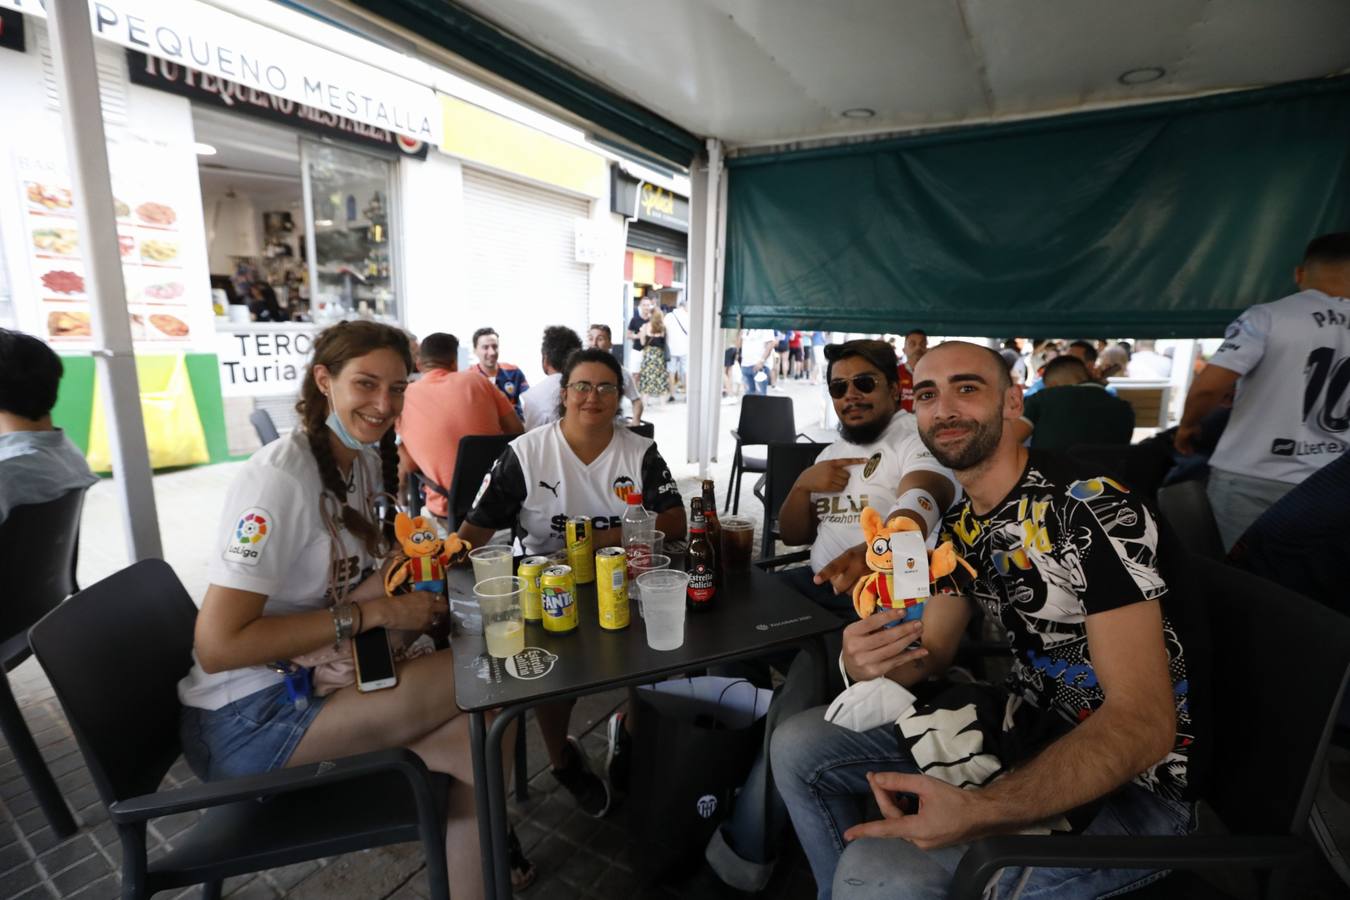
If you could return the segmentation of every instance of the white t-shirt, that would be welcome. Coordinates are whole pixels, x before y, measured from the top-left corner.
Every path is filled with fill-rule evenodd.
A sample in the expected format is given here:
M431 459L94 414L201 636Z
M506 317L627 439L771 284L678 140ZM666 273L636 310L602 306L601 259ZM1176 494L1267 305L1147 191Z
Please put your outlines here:
M304 431L298 429L257 451L238 474L229 488L217 529L216 548L207 573L210 584L267 595L263 615L279 615L328 608L329 569L334 566L335 552L321 512L322 482ZM196 662L194 650L194 667L178 684L179 699L184 705L213 710L279 682L283 676L262 665L209 674ZM367 514L381 488L379 451L371 450L359 453L348 484L348 503ZM352 589L377 565L361 541L339 526L337 532L343 547L336 559L337 578Z
M548 554L563 548L567 517L583 515L591 517L595 531L619 528L629 492L641 491L645 509L658 514L683 503L676 483L653 441L616 426L608 447L589 465L584 465L566 442L559 421L515 438L495 463L466 519L472 524L496 530L519 525L525 554Z
M1223 344L1210 362L1240 374L1231 417L1209 462L1212 467L1233 473L1296 484L1346 451L1350 430L1350 301L1309 289L1270 303L1252 306L1228 327Z
M778 343L773 330L743 330L742 335L742 359L741 364L745 366L753 366L761 362L766 352L765 345Z
M936 472L951 481L956 490L955 497L960 497L960 488L951 472L940 464L923 444L918 434L916 418L911 414L900 410L875 442L864 445L854 444L841 438L822 451L817 461L855 457L866 458L868 463L849 467L850 481L840 493L812 493L811 497L818 523L817 536L811 548L811 568L816 573L848 549L862 543L864 539L860 522L862 510L869 505L884 517L893 510L899 495L899 484L907 473L917 470Z
M562 373L552 373L532 386L529 391L521 395L524 426L527 431L552 422L558 419L557 409L560 399Z
M1128 377L1142 379L1165 380L1170 377L1172 360L1165 356L1154 351L1144 350L1135 352L1131 357L1127 366Z
M665 316L665 324L667 348L671 357L683 357L688 355L690 342L687 311L683 308L678 307Z

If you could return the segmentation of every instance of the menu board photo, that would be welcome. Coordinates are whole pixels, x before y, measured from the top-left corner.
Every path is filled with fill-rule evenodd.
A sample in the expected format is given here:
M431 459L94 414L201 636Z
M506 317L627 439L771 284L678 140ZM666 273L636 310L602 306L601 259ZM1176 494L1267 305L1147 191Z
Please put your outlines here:
M189 306L189 280L184 268L184 237L181 231L180 199L150 178L120 178L117 168L113 174L115 215L132 337L137 342L180 344L192 341L194 316ZM78 344L92 339L90 311L73 197L67 176L47 159L17 154L16 159L33 287L39 306L39 327L54 346Z

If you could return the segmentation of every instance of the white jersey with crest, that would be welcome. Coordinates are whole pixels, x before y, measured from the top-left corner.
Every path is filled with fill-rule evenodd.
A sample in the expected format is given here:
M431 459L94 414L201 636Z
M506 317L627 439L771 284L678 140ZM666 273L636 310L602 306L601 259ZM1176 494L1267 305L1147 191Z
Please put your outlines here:
M1210 460L1211 467L1238 474L1296 484L1344 452L1350 439L1350 301L1307 289L1274 302L1252 306L1228 327L1223 344L1209 362L1239 374L1232 415Z

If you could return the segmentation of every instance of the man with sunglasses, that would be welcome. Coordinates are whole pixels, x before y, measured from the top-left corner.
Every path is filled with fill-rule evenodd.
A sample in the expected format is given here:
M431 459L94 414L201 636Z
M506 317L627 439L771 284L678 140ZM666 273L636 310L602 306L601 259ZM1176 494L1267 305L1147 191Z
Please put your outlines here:
M913 691L914 701L893 723L857 733L825 721L820 710L808 710L777 729L772 746L773 773L813 869L821 898L942 897L968 842L981 837L1030 829L1112 834L1182 835L1192 827L1186 768L1197 734L1191 715L1184 643L1174 623L1181 620L1157 567L1158 530L1146 505L1118 481L1079 468L1063 457L1021 446L1012 427L1022 414L1022 395L997 351L952 341L925 354L916 371L915 408L922 440L936 458L954 471L967 496L946 514L942 532L978 573L964 593L941 593L927 601L922 621L889 628L904 613L882 612L845 628L841 663L851 680L887 678ZM1135 888L1157 877L1152 871L1005 868L996 891L1048 898L1103 896ZM1012 647L1012 669L1003 686L929 680L947 670L976 604L1003 626ZM867 823L862 800L874 797L883 817Z
M794 587L851 620L853 615L850 593L858 578L867 572L860 521L863 508L873 507L884 517L904 512L922 527L925 536L930 535L956 493L953 476L920 441L914 417L901 409L898 364L893 346L878 340L856 340L825 347L826 381L839 423L839 438L821 453L816 463L799 476L779 512L780 533L785 544L811 544L811 567L783 572Z

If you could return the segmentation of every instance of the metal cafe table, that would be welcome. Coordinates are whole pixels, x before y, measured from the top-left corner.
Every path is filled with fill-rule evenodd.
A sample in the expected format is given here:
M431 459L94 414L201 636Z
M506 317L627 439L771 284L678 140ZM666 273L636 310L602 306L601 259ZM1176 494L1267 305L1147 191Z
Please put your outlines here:
M508 825L500 741L510 723L534 705L645 683L731 661L754 657L797 644L816 656L823 654L822 636L840 627L839 619L770 574L753 569L727 575L714 609L686 616L685 644L673 652L649 649L642 620L633 601L631 625L622 631L605 631L599 627L595 584L578 586L579 627L568 634L553 634L533 622L526 625L525 652L507 661L489 658L483 636L458 627L451 641L455 659L456 704L469 715L480 842L483 849L485 897L511 898L507 838ZM447 586L455 610L472 600L472 572L466 568L452 569ZM485 727L485 712L500 709L490 728Z

